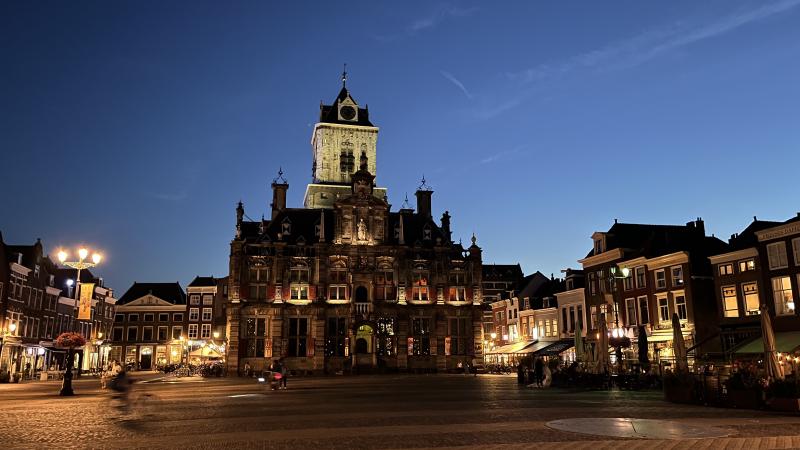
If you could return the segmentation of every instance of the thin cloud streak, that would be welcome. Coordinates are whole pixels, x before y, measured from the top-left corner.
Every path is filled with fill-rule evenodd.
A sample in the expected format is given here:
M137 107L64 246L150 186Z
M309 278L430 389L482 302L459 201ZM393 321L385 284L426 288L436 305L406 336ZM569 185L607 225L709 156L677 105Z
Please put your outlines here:
M553 64L542 64L524 71L506 74L508 78L526 84L560 76L582 69L590 69L595 68L609 70L630 68L643 64L665 52L687 46L700 41L722 35L748 24L768 18L774 15L788 11L800 4L800 0L786 0L767 4L758 8L731 14L713 22L691 27L685 23L678 23L645 32L630 39L572 57L565 61Z
M473 96L467 89L462 82L458 79L452 74L446 71L440 70L440 74L454 85L461 90L463 94L468 98L466 99L472 100Z
M457 6L443 5L436 9L428 15L415 19L401 32L390 35L377 35L373 37L380 41L391 41L414 36L423 31L433 29L441 23L452 18L458 18L468 16L477 11L477 7L462 8Z

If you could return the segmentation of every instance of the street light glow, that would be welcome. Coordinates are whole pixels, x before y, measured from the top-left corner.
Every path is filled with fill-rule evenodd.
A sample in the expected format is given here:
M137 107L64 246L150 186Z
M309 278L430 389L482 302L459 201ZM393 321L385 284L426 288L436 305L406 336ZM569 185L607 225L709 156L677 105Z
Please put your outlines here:
M94 253L92 256L92 260L94 264L99 264L102 258L102 256L98 253Z
M66 284L68 287L72 287L74 284L74 280L72 279L67 279Z
M61 250L57 253L57 257L58 259L62 264L66 260L68 255L67 254L65 251Z
M88 255L88 250L85 248L80 248L78 251L79 256L80 260L85 260Z
M12 334L13 333L16 331L17 327L16 323L12 322L9 326L9 330Z

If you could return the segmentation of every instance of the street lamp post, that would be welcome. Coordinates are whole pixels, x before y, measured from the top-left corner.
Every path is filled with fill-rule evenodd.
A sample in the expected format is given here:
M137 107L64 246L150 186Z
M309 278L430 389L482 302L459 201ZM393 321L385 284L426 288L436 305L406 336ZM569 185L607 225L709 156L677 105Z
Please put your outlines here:
M610 340L613 344L615 348L615 353L618 373L620 372L622 361L622 355L621 348L626 339L625 334L620 326L619 317L619 303L617 297L617 291L616 280L621 279L626 279L630 274L630 270L626 267L621 268L619 276L617 273L617 266L612 266L609 271L609 287L612 292L612 299L614 303L614 308L615 326L611 333L612 335Z
M80 276L81 270L97 266L103 257L97 252L92 253L91 261L86 261L90 251L82 246L77 252L79 259L76 261L67 261L69 256L66 251L61 250L57 253L57 257L60 263L68 267L76 269L77 272L75 282L75 288L74 297L76 301L76 309L79 305L79 296ZM65 372L60 395L72 395L72 389L71 384L73 376L72 371L72 366L74 362L73 348L69 348L67 354L67 358ZM81 319L76 318L76 322Z

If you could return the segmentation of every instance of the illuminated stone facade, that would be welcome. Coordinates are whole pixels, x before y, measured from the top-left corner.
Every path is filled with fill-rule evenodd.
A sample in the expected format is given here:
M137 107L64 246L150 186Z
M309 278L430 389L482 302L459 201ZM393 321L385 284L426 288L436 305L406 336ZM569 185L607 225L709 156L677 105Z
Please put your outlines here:
M417 192L417 210L406 208L393 212L385 198L385 190L377 192L374 181L377 129L369 122L364 108L342 114L342 107L356 103L344 87L332 106L322 105L321 121L314 130L314 182L308 187L304 208L286 208L287 182L280 177L273 182L272 220L246 221L242 203L237 206L236 236L231 242L228 317L228 372L242 374L246 362L254 372L265 369L275 359L283 358L286 366L296 373L336 373L342 371L448 371L481 357L481 250L474 241L468 249L451 240L450 215L446 211L438 224L431 215L431 190L423 185ZM335 159L349 154L350 145L343 145L349 127L328 126L326 120L340 121L348 119L358 121L351 143L360 152L355 154L355 171ZM323 204L308 205L314 185L332 188L338 195Z

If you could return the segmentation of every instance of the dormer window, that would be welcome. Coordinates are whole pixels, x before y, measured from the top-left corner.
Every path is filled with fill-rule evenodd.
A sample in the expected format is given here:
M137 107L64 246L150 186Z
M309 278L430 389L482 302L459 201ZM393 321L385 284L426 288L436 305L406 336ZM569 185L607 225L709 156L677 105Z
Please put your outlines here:
M282 235L286 236L291 235L291 222L287 217L282 223L282 227L281 229Z
M423 239L426 240L430 240L431 238L431 230L430 226L426 225L423 230Z
M601 239L596 239L594 242L594 252L595 254L599 254L603 252L604 251L603 240Z

